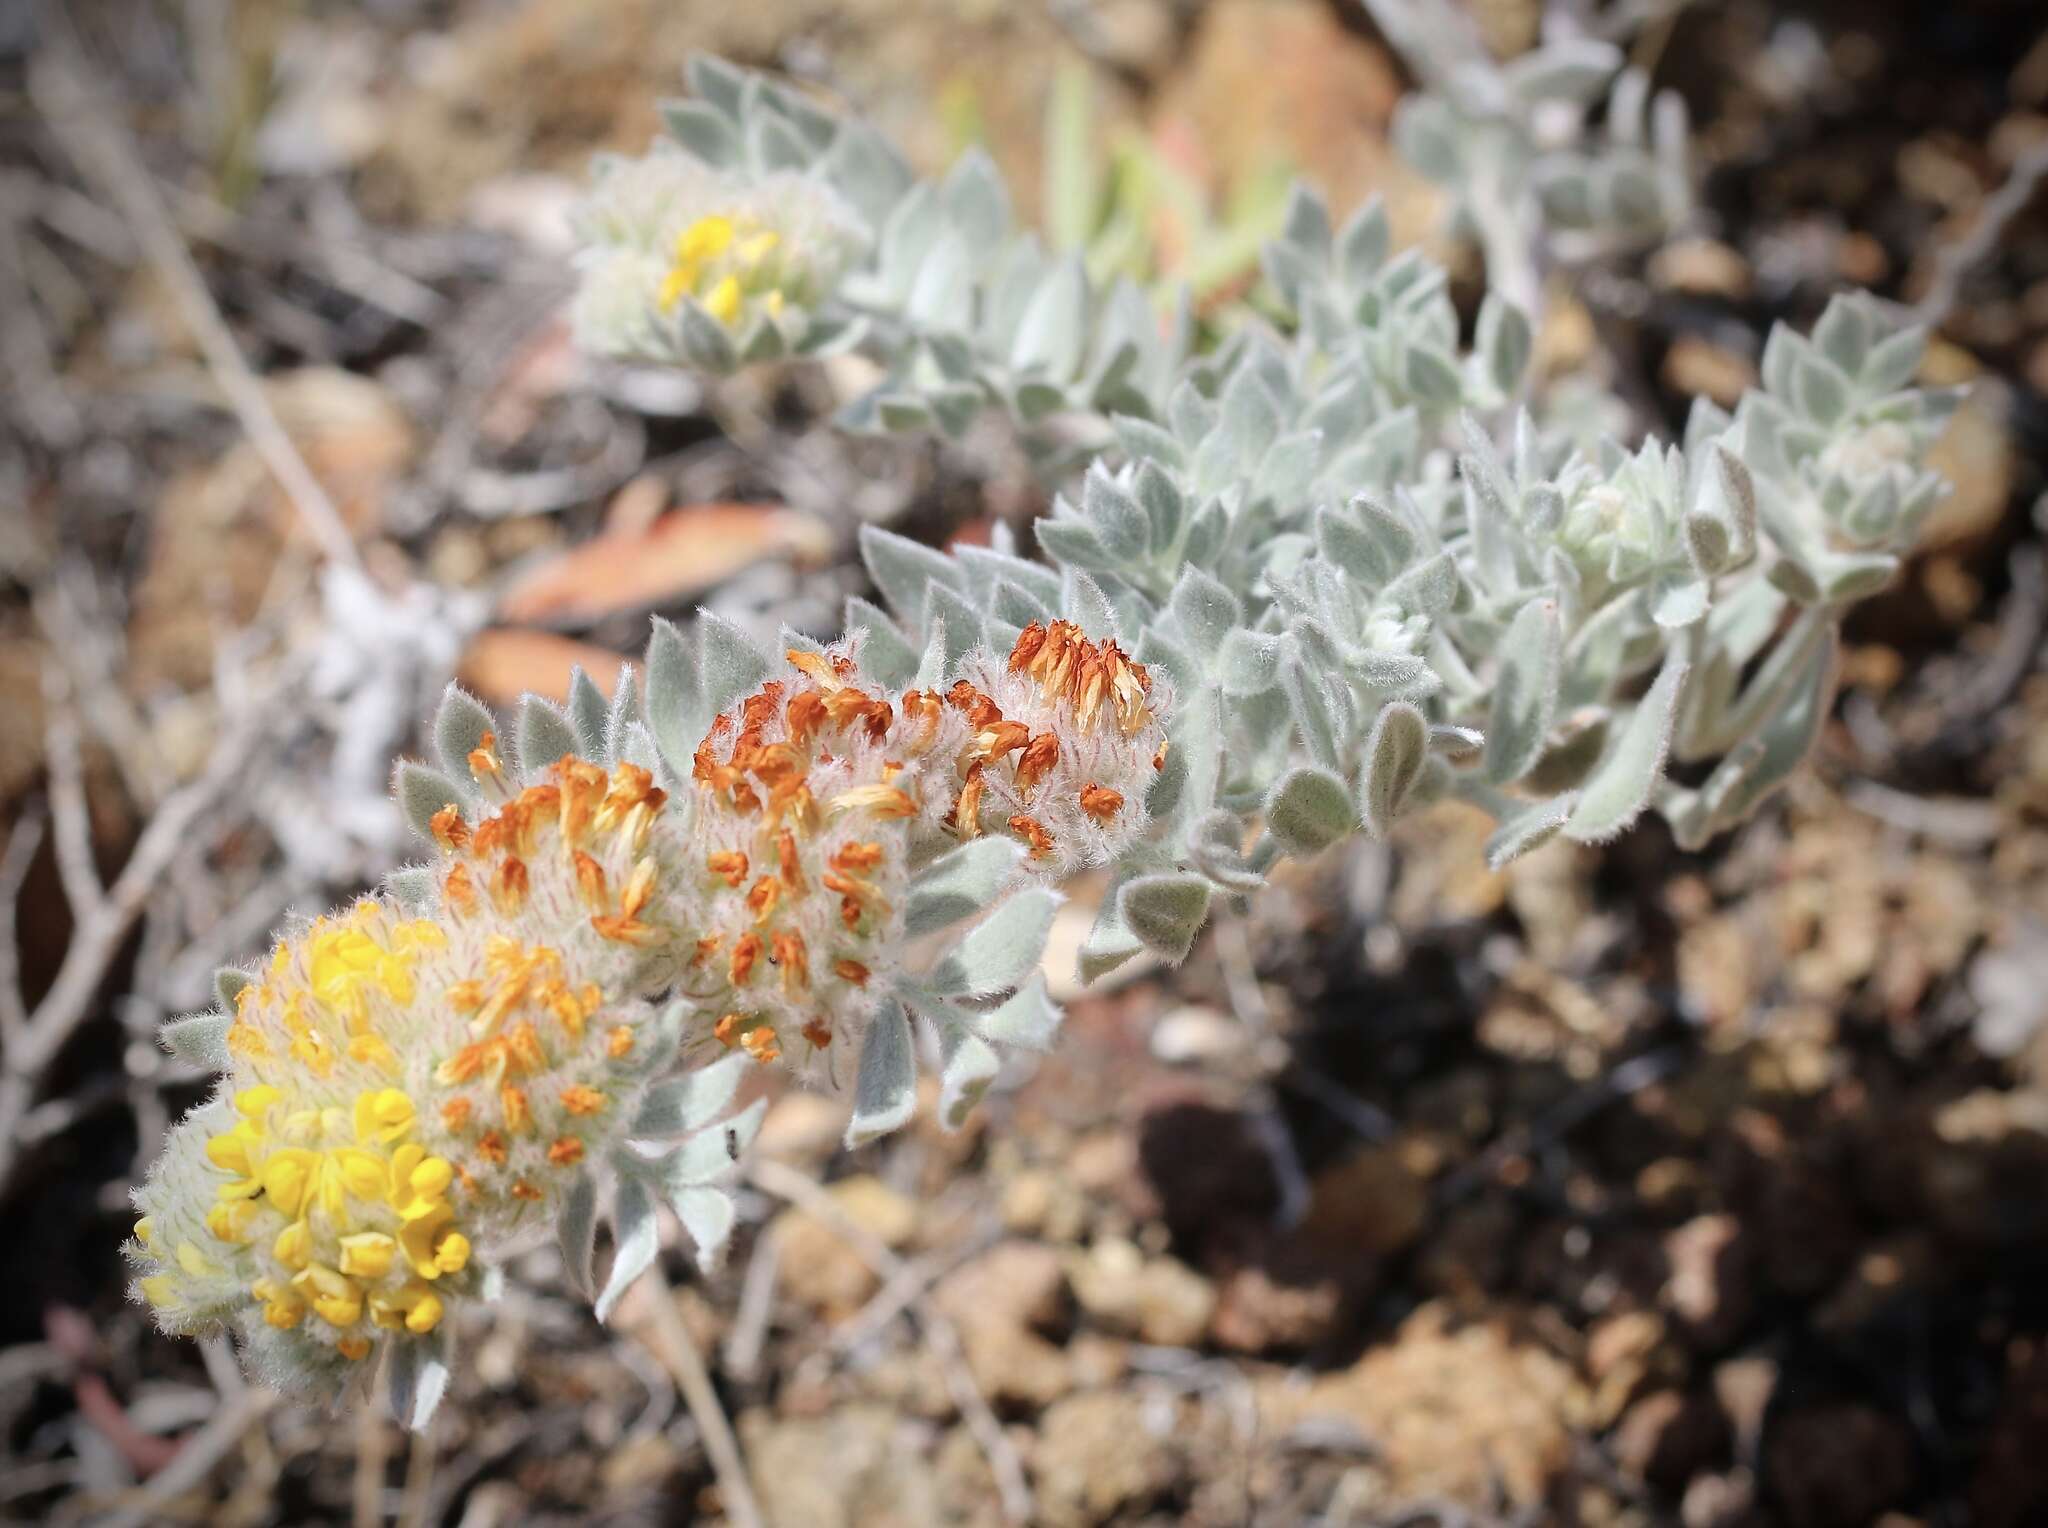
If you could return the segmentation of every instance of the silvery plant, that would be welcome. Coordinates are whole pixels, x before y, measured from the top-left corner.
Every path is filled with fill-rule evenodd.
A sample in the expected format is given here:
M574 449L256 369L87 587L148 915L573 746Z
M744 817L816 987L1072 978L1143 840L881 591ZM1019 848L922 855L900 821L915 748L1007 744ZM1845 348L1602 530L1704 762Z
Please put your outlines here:
M861 547L880 602L853 597L829 641L789 630L767 649L715 616L655 628L641 684L577 681L564 707L530 696L505 717L452 690L433 722L434 759L400 766L396 794L425 852L354 906L285 928L260 966L221 973L217 1008L171 1025L168 1044L224 1076L217 1096L178 1125L137 1200L137 1291L171 1332L235 1331L255 1371L296 1392L357 1395L381 1363L402 1416L423 1419L446 1384L456 1310L488 1296L507 1255L550 1233L603 1316L657 1255L656 1204L668 1203L708 1265L734 1225L728 1184L764 1107L747 1077L769 1067L851 1095L850 1145L910 1118L921 1056L937 1066L942 1123L965 1117L1011 1051L1049 1046L1060 1021L1040 967L1064 879L1097 868L1109 882L1078 962L1091 981L1145 952L1182 960L1217 905L1254 894L1280 862L1393 828L1428 801L1459 797L1494 816L1488 859L1501 866L1551 837L1602 843L1655 809L1693 846L1747 817L1808 755L1831 698L1841 612L1886 584L1943 487L1921 462L1953 399L1912 387L1924 340L1865 297L1837 298L1811 336L1774 332L1757 389L1731 413L1699 403L1679 441L1586 439L1573 418L1547 419L1525 308L1495 289L1465 346L1443 271L1417 250L1395 251L1379 204L1338 222L1302 187L1264 261L1269 313L1202 345L1187 310L1122 280L1103 287L1015 223L1004 184L979 152L927 181L872 130L769 78L700 59L654 150L600 165L583 213L578 335L594 353L714 371L858 349L883 379L846 411L850 429L959 434L986 412L1011 419L1058 490L1029 558L1009 539L943 552L873 527ZM1584 98L1584 51L1521 68L1525 96ZM600 1277L594 1238L608 1220L614 1249ZM1485 102L1441 107L1488 128Z
M1487 50L1468 11L1448 0L1364 0L1369 13L1427 88L1403 99L1394 123L1394 140L1404 159L1446 194L1455 221L1481 244L1491 288L1528 311L1536 308L1544 265L1576 266L1660 241L1683 223L1691 205L1687 113L1674 91L1653 92L1645 73L1628 66L1614 40L1580 31L1557 35L1504 64ZM1673 12L1684 0L1649 0L1648 12Z

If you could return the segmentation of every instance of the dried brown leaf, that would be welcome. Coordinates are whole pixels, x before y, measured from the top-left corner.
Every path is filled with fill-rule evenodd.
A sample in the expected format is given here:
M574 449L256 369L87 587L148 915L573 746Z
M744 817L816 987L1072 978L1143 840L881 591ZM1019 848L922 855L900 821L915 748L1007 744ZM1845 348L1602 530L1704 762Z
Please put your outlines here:
M472 641L457 664L457 676L463 684L489 704L505 708L515 703L520 695L531 692L556 701L566 701L573 669L581 666L609 697L624 659L607 648L552 633L502 627L483 630Z
M746 568L769 558L786 557L808 566L822 561L831 551L830 533L814 518L779 506L726 503L691 506L659 516L641 534L607 533L548 560L514 583L500 600L499 615L508 622L578 624L613 614L683 601L699 596Z

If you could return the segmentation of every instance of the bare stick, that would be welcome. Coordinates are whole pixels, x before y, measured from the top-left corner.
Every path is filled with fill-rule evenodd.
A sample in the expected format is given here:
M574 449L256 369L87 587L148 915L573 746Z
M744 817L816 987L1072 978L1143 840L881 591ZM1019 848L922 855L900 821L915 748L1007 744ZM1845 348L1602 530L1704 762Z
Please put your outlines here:
M780 1262L781 1239L770 1226L757 1239L742 1284L732 1329L725 1346L724 1365L726 1372L741 1383L753 1379L758 1370L771 1313Z
M83 919L104 897L92 851L90 817L83 784L79 727L70 699L68 683L54 664L45 669L44 687L49 714L46 730L46 756L57 863L66 898L75 919Z
M41 55L30 69L30 95L87 172L115 204L176 300L218 386L253 445L328 558L355 565L359 560L354 543L335 505L280 424L255 373L240 350L199 270L174 226L118 112L93 75L66 26L52 24Z
M984 1251L1001 1235L1000 1228L991 1224L981 1234L960 1245L913 1260L904 1260L863 1308L835 1328L828 1347L835 1354L846 1355L874 1337L899 1315L907 1311L933 1286L955 1268Z
M436 1452L432 1437L432 1426L427 1426L411 1432L406 1472L399 1508L394 1520L394 1528L421 1528L428 1520L428 1512L435 1472Z
M98 1528L135 1528L152 1521L160 1521L164 1505L199 1485L228 1452L279 1402L276 1392L254 1387L227 1401L211 1420L185 1440L167 1465L152 1476L120 1509L97 1521Z
M380 1528L384 1521L383 1504L386 1471L390 1451L384 1416L375 1407L363 1406L356 1419L356 1462L352 1490L352 1528Z
M657 1259L643 1279L657 1341L650 1345L671 1373L703 1439L730 1523L736 1528L761 1528L764 1522L736 1440L702 1359L675 1305L673 1293Z
M911 1302L932 1353L939 1360L953 1398L969 1430L981 1448L995 1478L1007 1519L1018 1524L1032 1520L1032 1497L1022 1462L972 1376L956 1328L931 1300L920 1293ZM915 1277L906 1273L909 1265L876 1237L850 1218L821 1186L806 1175L769 1157L755 1160L747 1171L751 1180L764 1191L795 1204L826 1227L860 1257L884 1282Z
M2017 157L2005 183L1981 205L1975 223L1964 236L1943 249L1937 257L1935 273L1927 291L1915 309L1916 320L1937 328L1948 318L1956 303L1964 279L1994 252L2009 223L2027 207L2044 178L2048 178L2048 138L2031 145Z
M10 1049L19 1043L27 1028L28 1015L19 975L18 914L19 895L34 857L41 844L45 823L41 813L26 813L12 825L4 852L0 852L0 1037Z
M20 1128L45 1070L86 1017L108 967L161 876L167 871L196 824L249 769L252 737L266 706L253 704L243 721L222 738L202 775L166 798L138 839L120 873L102 895L73 910L75 929L53 984L33 1013L10 1037L0 1074L0 1197L5 1194L23 1145Z

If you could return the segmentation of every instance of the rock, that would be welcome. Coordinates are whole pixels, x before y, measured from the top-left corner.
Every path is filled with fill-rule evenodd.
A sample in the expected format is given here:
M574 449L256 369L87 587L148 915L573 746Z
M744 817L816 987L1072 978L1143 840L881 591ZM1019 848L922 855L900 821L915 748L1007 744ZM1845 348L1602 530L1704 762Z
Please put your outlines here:
M1412 1167L1410 1158L1395 1146L1370 1146L1354 1152L1318 1173L1312 1182L1310 1206L1302 1229L1306 1236L1326 1246L1346 1248L1353 1257L1387 1258L1411 1245L1421 1233L1429 1213L1428 1182Z
M752 1476L769 1528L921 1528L943 1522L933 1471L919 1446L919 1430L901 1419L886 1405L855 1403L811 1419L787 1420L757 1410L740 1416L739 1430Z
M1627 1478L1676 1494L1694 1475L1727 1463L1731 1444L1731 1430L1728 1418L1711 1396L1689 1396L1675 1390L1658 1390L1635 1402L1622 1418L1610 1441L1616 1464Z
M822 1166L840 1147L849 1111L848 1103L809 1091L793 1090L773 1102L764 1117L753 1148L758 1154L806 1167Z
M1158 1203L1140 1167L1138 1142L1128 1130L1109 1128L1091 1131L1075 1142L1066 1159L1066 1178L1079 1193L1088 1198L1121 1204L1138 1218L1151 1218L1158 1213Z
M1683 1157L1669 1156L1656 1159L1644 1165L1636 1175L1635 1192L1646 1208L1660 1217L1679 1218L1696 1212L1708 1182L1707 1176L1698 1162Z
M997 1403L1041 1407L1066 1394L1073 1387L1067 1355L1036 1330L1051 1327L1064 1318L1066 1303L1065 1279L1059 1254L1052 1248L1027 1240L1003 1241L946 1276L933 1290L933 1302L957 1327L969 1367L982 1391Z
M1187 1005L1170 1010L1159 1018L1151 1030L1150 1043L1153 1055L1159 1060L1176 1065L1209 1065L1239 1053L1245 1044L1246 1036L1243 1026L1213 1008L1201 1005Z
M633 1495L650 1489L678 1472L683 1462L682 1451L665 1434L629 1436L621 1440L604 1455L597 1475L606 1494Z
M1036 1236L1053 1243L1070 1243L1079 1240L1087 1222L1087 1200L1066 1176L1037 1169L1027 1169L1017 1172L1004 1187L1000 1212L1006 1229L1022 1236Z
M1695 1477L1685 1491L1680 1506L1680 1521L1684 1528L1734 1528L1751 1522L1755 1498L1755 1484L1747 1470L1736 1470L1721 1474L1706 1474Z
M1608 1426L1628 1407L1652 1373L1653 1357L1667 1334L1664 1318L1652 1312L1638 1310L1624 1312L1602 1320L1589 1332L1585 1354L1585 1367L1595 1386L1592 1403L1592 1419L1596 1426Z
M1263 1353L1273 1349L1300 1351L1315 1347L1336 1333L1348 1303L1339 1279L1306 1268L1297 1279L1262 1265L1234 1268L1219 1281L1217 1307L1211 1320L1211 1336L1220 1346L1244 1353Z
M1913 1437L1907 1426L1892 1416L1860 1403L1843 1402L1810 1406L1774 1419L1764 1441L1762 1481L1765 1496L1775 1502L1789 1528L1860 1528L1908 1496L1914 1484Z
M1739 1450L1745 1457L1753 1454L1760 1438L1766 1412L1777 1386L1778 1368L1774 1360L1758 1357L1746 1357L1723 1362L1713 1372L1713 1385L1717 1399L1734 1428Z
M1662 382L1674 392L1688 396L1703 395L1730 409L1758 382L1755 364L1749 359L1697 335L1682 334L1675 338L1667 351L1660 370Z
M2002 387L1975 385L1929 450L1926 465L1946 477L1954 489L1932 512L1918 539L1919 553L1975 548L1995 532L2004 519L2018 463L2010 425L2010 402Z
M1472 1506L1492 1506L1496 1484L1516 1508L1542 1503L1551 1479L1568 1464L1587 1398L1567 1365L1548 1351L1511 1336L1507 1323L1497 1320L1458 1326L1446 1305L1432 1302L1415 1311L1388 1343L1374 1348L1349 1370L1302 1387L1290 1383L1260 1387L1261 1434L1279 1435L1312 1418L1348 1422L1377 1447L1377 1464L1387 1477L1391 1500L1443 1495Z
M1034 1469L1040 1519L1049 1528L1089 1528L1125 1511L1147 1507L1171 1487L1177 1474L1175 1454L1156 1426L1158 1420L1136 1395L1103 1390L1075 1395L1058 1402L1045 1414L1037 1442Z
M1664 1249L1670 1272L1662 1292L1662 1301L1701 1346L1716 1347L1731 1339L1747 1319L1753 1301L1748 1254L1736 1217L1725 1214L1699 1216L1670 1232L1664 1239Z
M1250 184L1274 161L1298 167L1342 213L1374 191L1385 193L1399 246L1426 233L1432 208L1426 187L1391 154L1386 128L1402 90L1397 69L1387 52L1347 33L1334 12L1319 6L1275 6L1256 0L1220 0L1205 7L1188 54L1156 101L1157 119L1173 129L1175 145L1213 160L1214 180L1221 184Z
M1661 249L1649 261L1648 272L1654 285L1662 290L1740 301L1749 295L1753 277L1748 261L1735 249L1718 241L1704 238L1688 238L1674 241Z
M875 1292L880 1280L859 1253L843 1241L835 1229L794 1206L783 1211L772 1224L772 1233L780 1239L780 1278L784 1291L829 1321L850 1315ZM827 1194L853 1222L893 1249L904 1245L917 1227L917 1205L867 1174L828 1185Z
M934 1464L944 1517L950 1528L1007 1528L997 1483L980 1444L965 1424L949 1429L937 1448Z
M1640 1366L1662 1341L1666 1328L1664 1318L1652 1312L1636 1310L1623 1312L1601 1320L1588 1334L1585 1356L1587 1371L1593 1379L1602 1380L1628 1365Z
M1067 1269L1079 1303L1090 1315L1151 1345L1180 1347L1193 1346L1201 1340L1216 1306L1216 1293L1210 1281L1170 1256L1147 1259L1133 1242L1109 1238L1071 1260Z
M1974 1520L1984 1528L2015 1528L2048 1521L2048 1474L2041 1462L2048 1457L2048 1357L2037 1346L2014 1364L1986 1438L1968 1493Z
M863 1372L859 1399L888 1403L899 1415L941 1425L955 1418L958 1409L944 1364L928 1346L917 1344L888 1349L876 1355ZM827 1409L843 1396L827 1394Z

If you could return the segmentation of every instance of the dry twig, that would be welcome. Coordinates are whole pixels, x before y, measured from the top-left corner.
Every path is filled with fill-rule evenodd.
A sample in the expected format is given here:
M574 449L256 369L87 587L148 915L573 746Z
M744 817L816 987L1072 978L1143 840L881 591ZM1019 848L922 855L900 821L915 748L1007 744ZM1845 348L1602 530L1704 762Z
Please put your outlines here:
M21 988L17 937L19 896L30 866L41 844L46 822L40 812L25 812L11 827L5 850L0 852L0 1038L11 1053L26 1034L29 1018Z
M1022 1462L967 1367L958 1331L927 1295L917 1294L911 1302L930 1349L946 1375L949 1391L993 1473L1007 1519L1022 1524L1033 1519L1032 1497ZM875 1237L851 1219L819 1184L801 1172L769 1157L755 1160L748 1170L749 1179L765 1192L792 1203L816 1219L859 1256L886 1284L904 1275L909 1264Z
M51 801L60 866L75 925L51 988L21 1024L8 1023L6 1055L0 1059L0 1197L4 1197L25 1142L23 1126L45 1072L92 1010L92 1000L145 903L200 821L248 771L252 747L267 706L257 700L223 733L204 771L192 782L167 796L142 832L118 876L103 889L92 866L89 824L78 774L76 721L63 688L54 685L50 726ZM0 1011L17 1012L25 1006L17 984L9 981ZM11 908L12 898L0 895L0 908Z
M169 1464L155 1474L116 1511L97 1521L96 1528L131 1528L162 1519L164 1505L200 1484L227 1453L278 1403L280 1397L270 1390L252 1387L225 1402L213 1418L183 1442Z
M757 1238L742 1285L732 1328L724 1349L724 1365L726 1372L739 1382L748 1382L757 1376L771 1313L780 1263L781 1239L770 1226Z
M643 1279L643 1292L650 1309L655 1341L650 1345L673 1376L701 1436L718 1484L728 1519L737 1528L762 1528L764 1521L734 1435L697 1347L675 1306L674 1295L657 1259Z
M1933 278L1913 313L1916 320L1938 329L1955 307L1964 279L1995 251L2009 224L2028 206L2041 183L2048 178L2048 138L2030 145L2016 159L2005 183L1980 206L1975 223L1964 236L1943 249L1938 255Z
M354 543L336 507L283 428L168 213L119 114L97 82L67 28L53 19L42 51L30 70L30 95L89 176L96 180L130 225L147 256L172 293L218 385L251 442L328 558L350 565L359 562Z

